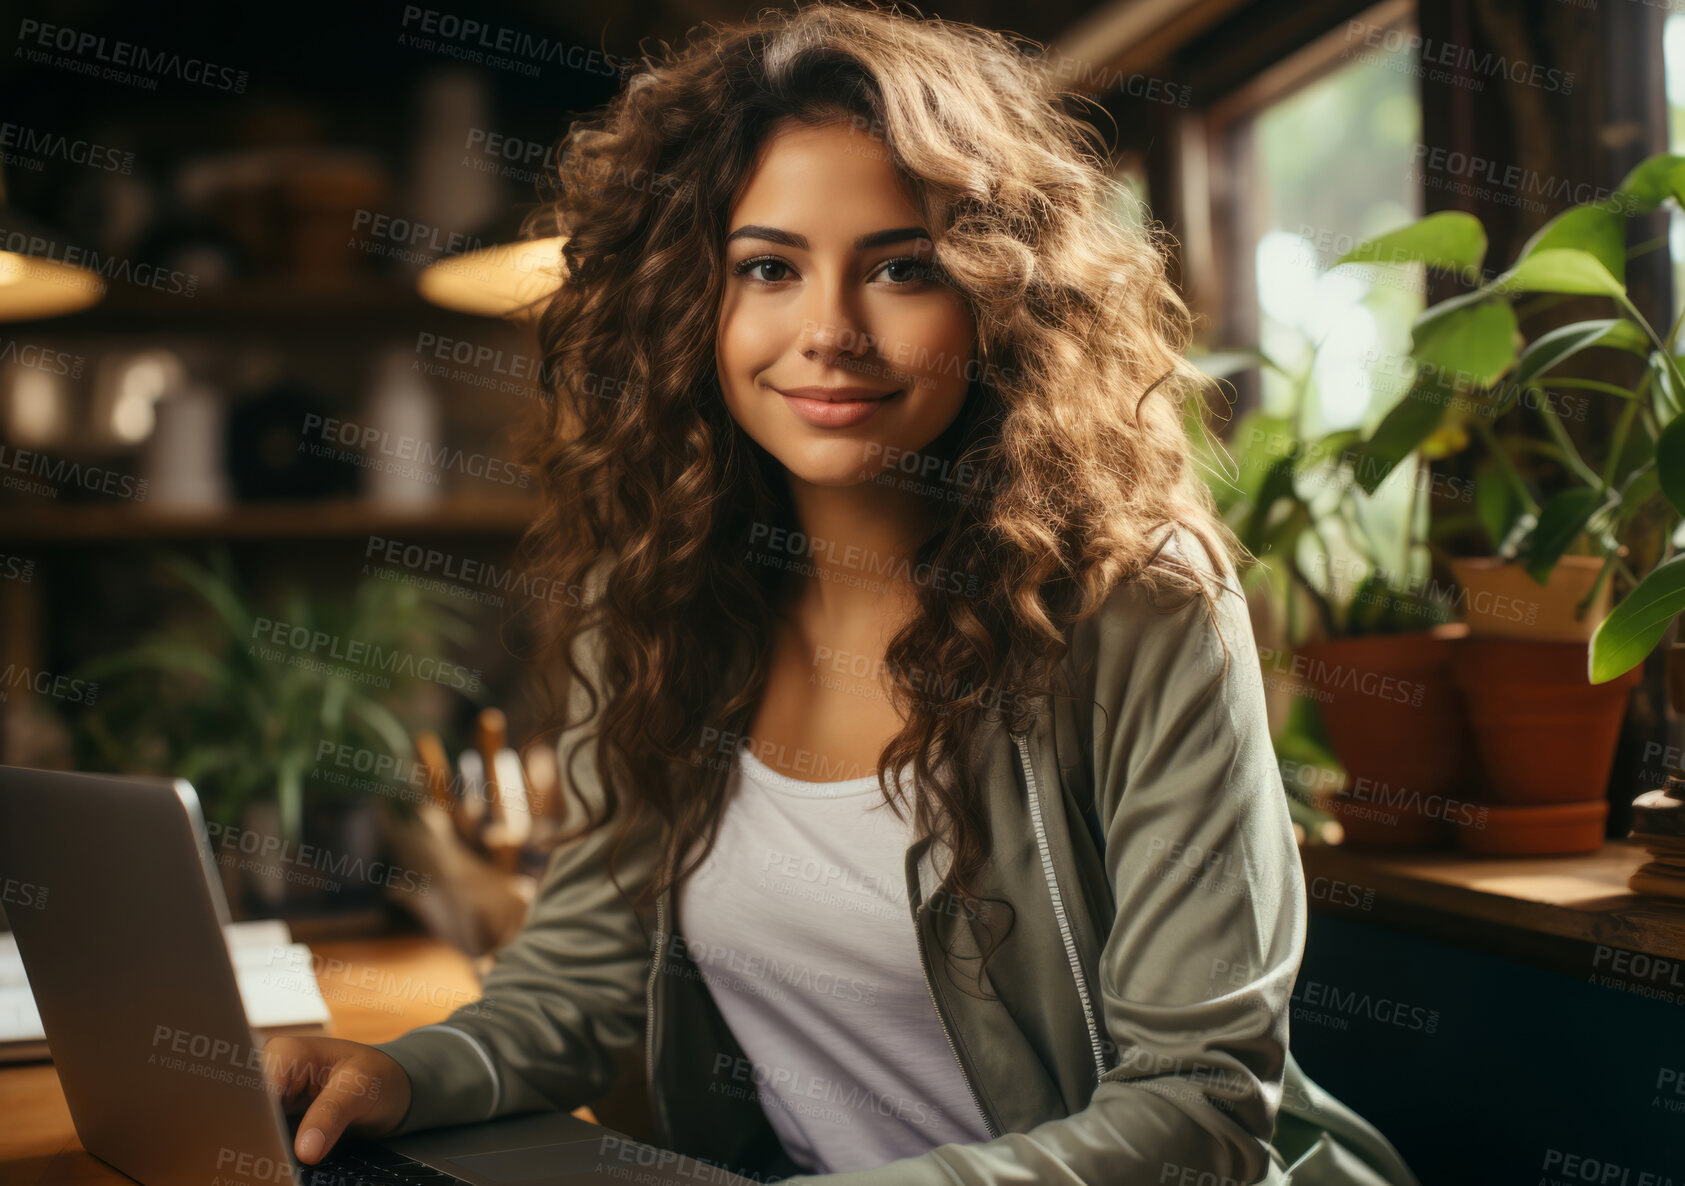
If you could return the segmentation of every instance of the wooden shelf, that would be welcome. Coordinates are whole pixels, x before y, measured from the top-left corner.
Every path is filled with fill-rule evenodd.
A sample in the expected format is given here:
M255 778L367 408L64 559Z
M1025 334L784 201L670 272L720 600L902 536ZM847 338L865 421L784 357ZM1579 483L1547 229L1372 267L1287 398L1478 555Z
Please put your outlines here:
M162 511L128 504L0 510L0 541L52 545L161 539L307 539L393 533L435 536L459 534L519 535L539 513L540 503L530 498L444 499L432 507L399 508L356 500L241 505L207 512Z
M1685 962L1685 901L1638 894L1626 885L1631 872L1651 858L1642 847L1628 840L1614 840L1592 853L1544 857L1484 858L1454 852L1402 851L1308 844L1300 848L1312 908L1353 916L1349 902L1371 892L1395 915L1440 920L1454 918L1472 923L1475 930L1516 933L1618 948ZM1358 889L1355 895L1333 889L1333 882Z

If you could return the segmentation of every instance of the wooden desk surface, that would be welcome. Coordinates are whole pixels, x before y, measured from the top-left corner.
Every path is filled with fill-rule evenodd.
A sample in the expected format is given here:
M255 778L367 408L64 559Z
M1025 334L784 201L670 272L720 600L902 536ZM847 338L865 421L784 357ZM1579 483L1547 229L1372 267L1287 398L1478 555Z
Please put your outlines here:
M418 1026L442 1020L454 1009L480 996L472 962L451 946L430 938L406 936L311 944L318 982L333 1020L333 1036L364 1042L386 1041ZM81 1186L96 1183L128 1184L132 1181L85 1152L79 1143L53 1064L38 1062L0 1068L0 1186ZM577 1115L594 1119L584 1108Z
M1591 853L1545 857L1484 857L1449 851L1392 850L1306 844L1300 848L1312 910L1357 915L1354 911L1385 913L1441 931L1457 929L1540 951L1548 943L1602 945L1685 962L1685 901L1638 894L1627 886L1629 874L1650 858L1643 848L1628 840L1613 840ZM1365 902L1370 893L1379 903Z

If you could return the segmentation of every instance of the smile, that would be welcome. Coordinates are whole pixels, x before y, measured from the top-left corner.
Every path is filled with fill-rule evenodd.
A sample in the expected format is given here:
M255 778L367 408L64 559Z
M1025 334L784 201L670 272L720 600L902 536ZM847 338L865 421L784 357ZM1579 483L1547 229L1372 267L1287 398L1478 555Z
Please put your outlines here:
M879 406L900 394L899 390L888 392L873 392L866 388L799 388L786 391L777 389L792 412L813 425L825 428L842 428L859 424L875 414Z

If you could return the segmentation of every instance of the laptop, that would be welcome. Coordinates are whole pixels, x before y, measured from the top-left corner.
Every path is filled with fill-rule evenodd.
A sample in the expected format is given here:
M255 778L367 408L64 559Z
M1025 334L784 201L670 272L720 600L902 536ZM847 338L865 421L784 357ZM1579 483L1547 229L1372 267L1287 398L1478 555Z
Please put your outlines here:
M626 1181L747 1186L750 1180L559 1112L539 1112L373 1140L344 1135L321 1164L306 1167L291 1152L298 1118L287 1118L263 1077L262 1043L249 1026L222 926L230 921L196 793L186 780L61 773L0 766L0 902L12 927L78 1137L86 1151L145 1186L566 1186Z

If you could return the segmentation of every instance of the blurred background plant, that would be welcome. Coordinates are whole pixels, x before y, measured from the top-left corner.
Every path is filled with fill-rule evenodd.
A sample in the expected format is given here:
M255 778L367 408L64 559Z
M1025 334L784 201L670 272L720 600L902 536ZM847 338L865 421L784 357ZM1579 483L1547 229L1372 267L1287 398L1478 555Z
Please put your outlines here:
M255 606L240 586L227 553L217 551L205 566L171 553L158 556L158 566L197 597L198 612L84 668L83 677L102 682L100 702L77 721L76 739L80 769L183 777L194 783L209 819L229 825L253 803L275 802L284 838L299 841L307 800L363 796L311 773L328 747L349 746L354 753L413 758L413 730L436 726L447 687L477 702L484 697L477 674L443 657L447 647L471 642L473 624L441 597L403 582L364 577L345 595L308 593L300 586L279 589L264 607ZM291 638L303 629L314 642L305 648L277 646L264 623L282 623ZM407 810L408 800L394 795L392 806Z
M1270 605L1278 608L1286 642L1293 646L1311 637L1338 638L1425 630L1450 619L1449 607L1430 594L1431 556L1426 464L1395 466L1392 481L1369 491L1360 486L1352 465L1363 436L1362 424L1326 429L1311 426L1319 346L1292 368L1255 349L1195 357L1204 372L1220 380L1243 369L1259 368L1277 378L1268 406L1243 416L1232 431L1229 448L1220 453L1204 432L1192 433L1222 514L1249 551L1267 562L1250 570L1249 580L1268 584Z
M1343 830L1327 810L1327 792L1352 773L1349 754L1343 761L1338 737L1331 739L1322 701L1332 693L1305 681L1306 644L1428 631L1451 618L1449 607L1432 593L1426 465L1396 467L1393 480L1368 493L1357 484L1351 463L1375 404L1382 406L1391 377L1380 375L1375 399L1366 398L1362 421L1330 429L1316 409L1331 372L1318 364L1330 338L1323 337L1291 367L1254 348L1193 359L1214 380L1255 368L1274 381L1264 384L1266 406L1242 417L1231 432L1227 449L1214 444L1207 433L1189 426L1221 512L1247 549L1264 562L1249 569L1245 580L1268 589L1264 599L1282 646L1260 656L1268 672L1292 671L1295 690L1273 738L1296 830L1311 842L1338 842ZM1393 292L1379 288L1370 294L1383 301L1395 300ZM1299 652L1303 658L1277 661L1288 652ZM1330 347L1344 353L1347 342Z

